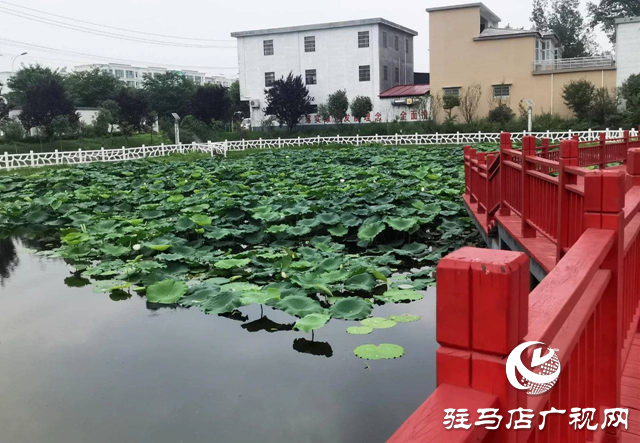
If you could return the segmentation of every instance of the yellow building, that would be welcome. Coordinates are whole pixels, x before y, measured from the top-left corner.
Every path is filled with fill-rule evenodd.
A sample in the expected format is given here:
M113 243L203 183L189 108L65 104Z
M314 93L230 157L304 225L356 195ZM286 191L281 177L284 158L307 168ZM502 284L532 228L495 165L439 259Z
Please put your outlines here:
M555 35L533 31L499 28L500 18L481 3L429 8L431 92L431 96L464 93L465 89L478 84L482 92L476 116L483 117L497 104L505 103L517 114L521 103L530 98L535 102L533 109L534 114L551 113L566 117L572 116L572 112L566 106L562 98L562 87L572 80L587 79L598 87L605 87L613 91L616 85L616 63L610 56L563 59L558 39ZM453 115L459 114L458 121L463 120L457 107ZM442 120L442 111L437 119Z

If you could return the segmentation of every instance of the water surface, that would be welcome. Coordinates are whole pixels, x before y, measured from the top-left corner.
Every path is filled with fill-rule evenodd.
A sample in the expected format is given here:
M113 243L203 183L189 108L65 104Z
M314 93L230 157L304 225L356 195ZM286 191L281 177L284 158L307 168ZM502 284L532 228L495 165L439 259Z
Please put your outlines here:
M364 336L349 336L344 329L358 323L333 320L313 336L290 329L296 319L265 306L262 318L259 306L242 307L243 315L232 318L205 315L196 309L156 308L135 294L131 297L96 294L81 279L73 278L65 262L42 258L26 251L19 241L0 240L0 443L205 442L380 442L386 440L435 388L435 291L430 290L421 302L374 307L373 316L409 313L421 315L422 320ZM364 343L392 343L404 346L407 355L397 360L364 362L353 355L353 348Z

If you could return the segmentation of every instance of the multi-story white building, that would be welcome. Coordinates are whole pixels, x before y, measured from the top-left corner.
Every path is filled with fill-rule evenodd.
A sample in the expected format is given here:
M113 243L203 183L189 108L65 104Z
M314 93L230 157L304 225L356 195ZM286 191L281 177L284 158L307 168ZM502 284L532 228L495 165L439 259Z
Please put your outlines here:
M617 87L621 87L625 80L632 74L640 74L640 17L633 17L629 18L616 19L616 46L617 68Z
M380 18L240 32L230 34L237 39L241 98L250 102L252 127L260 127L265 115L265 88L269 88L276 79L287 76L290 72L303 77L314 100L314 105L325 103L329 94L341 89L345 89L350 100L359 95L370 97L374 106L370 117L371 121L384 121L392 113L382 108L380 93L397 85L414 83L414 49L413 38L418 32ZM301 124L322 124L316 113L312 114Z
M88 71L97 68L112 75L120 79L130 87L140 88L143 86L145 74L155 76L172 71L180 73L199 85L210 83L220 84L227 87L231 85L235 79L221 76L209 76L205 73L192 70L175 70L157 67L141 67L124 64L109 63L111 64L92 64L76 66L74 71Z

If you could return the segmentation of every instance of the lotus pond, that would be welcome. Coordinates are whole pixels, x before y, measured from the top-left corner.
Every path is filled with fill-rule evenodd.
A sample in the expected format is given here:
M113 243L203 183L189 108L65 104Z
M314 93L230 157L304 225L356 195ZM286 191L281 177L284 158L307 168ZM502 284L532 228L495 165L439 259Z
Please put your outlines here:
M44 170L28 175L0 176L0 278L0 391L0 424L12 441L256 441L281 441L288 437L303 441L384 441L433 390L435 303L433 291L435 264L446 253L478 240L460 201L463 180L461 148L361 148L265 151L235 158L167 159Z

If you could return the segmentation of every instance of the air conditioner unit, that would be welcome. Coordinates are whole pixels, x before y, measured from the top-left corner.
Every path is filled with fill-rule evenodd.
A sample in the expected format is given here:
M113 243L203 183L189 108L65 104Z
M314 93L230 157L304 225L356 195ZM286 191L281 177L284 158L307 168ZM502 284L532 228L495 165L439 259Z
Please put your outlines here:
M260 103L258 99L254 99L250 100L250 107L253 108L258 108L260 107Z

